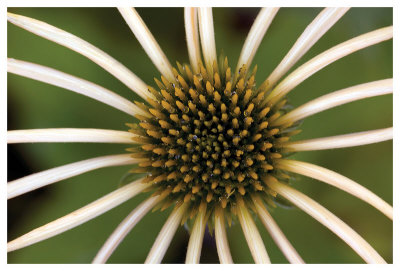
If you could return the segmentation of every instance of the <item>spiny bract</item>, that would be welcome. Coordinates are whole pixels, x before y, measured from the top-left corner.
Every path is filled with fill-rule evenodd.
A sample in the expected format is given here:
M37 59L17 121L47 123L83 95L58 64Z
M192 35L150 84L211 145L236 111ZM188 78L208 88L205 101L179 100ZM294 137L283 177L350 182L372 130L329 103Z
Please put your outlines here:
M267 203L271 203L270 197L276 195L267 185L265 181L268 177L281 174L274 170L274 162L282 157L280 143L287 141L291 135L299 132L292 123L279 127L274 127L273 122L281 115L286 103L285 99L273 104L266 102L267 93L265 83L257 89L255 81L256 66L250 74L244 65L233 77L227 59L221 57L219 68L215 61L211 72L207 72L203 65L199 66L200 73L194 74L188 65L177 64L178 69L172 69L177 80L171 83L161 75L161 81L154 79L160 90L160 92L149 86L149 90L156 99L148 99L149 107L142 103L136 103L150 115L135 115L140 120L140 124L128 124L135 135L133 140L140 145L129 149L134 157L143 159L138 168L131 170L135 173L148 173L143 182L153 182L152 189L156 189L156 194L163 194L166 198L160 206L163 210L173 203L178 206L185 202L191 204L191 218L198 210L201 205L207 205L207 210L212 210L218 203L224 208L228 207L234 211L237 200L241 197L248 198L250 194L261 192Z

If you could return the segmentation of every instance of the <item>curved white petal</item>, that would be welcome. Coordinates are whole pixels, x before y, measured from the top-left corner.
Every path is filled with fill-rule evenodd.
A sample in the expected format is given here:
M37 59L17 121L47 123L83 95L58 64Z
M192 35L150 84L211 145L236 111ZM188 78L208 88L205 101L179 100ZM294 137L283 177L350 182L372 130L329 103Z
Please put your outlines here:
M55 236L84 223L104 213L128 200L144 190L151 185L149 184L143 184L141 179L124 186L83 207L71 213L45 225L35 229L20 237L12 241L7 244L7 251L10 252L33 244Z
M189 7L184 7L184 14L185 28L188 51L190 63L194 73L200 73L199 67L200 62L201 64L201 57L198 26L197 12L197 8Z
M273 104L302 82L315 73L331 63L343 57L359 50L392 38L393 36L393 26L388 26L359 36L337 45L326 51L318 55L301 66L294 71L278 84L267 97L266 100L271 104Z
M100 129L91 129L69 128L50 128L46 129L13 130L7 132L7 144L20 143L54 142L79 142L102 143L113 143L130 144L134 143L132 140L133 134L129 132L123 131Z
M288 240L275 221L269 213L265 207L261 199L257 196L252 196L252 198L257 211L258 216L270 234L273 239L290 263L295 264L303 264L304 262L297 252Z
M279 118L270 125L278 126L286 123L295 122L299 120L331 108L354 101L371 97L389 94L393 92L393 79L385 79L362 84L340 90L327 94L308 102L305 104L298 107Z
M132 90L145 99L149 97L153 98L146 84L132 72L119 62L101 50L89 43L76 36L41 21L24 16L11 13L7 13L7 17L8 21L37 35L52 41L79 53L88 58L110 73Z
M350 9L345 7L343 8L339 7L335 8L329 7L321 11L318 15L307 27L284 58L271 74L268 77L263 84L267 85L268 89L272 88L285 73L308 51L330 28Z
M299 208L307 213L322 224L329 229L344 241L358 254L368 263L386 263L384 259L359 235L345 223L325 208L307 196L285 184L281 183L272 177L267 180L267 183L269 187L290 201Z
M23 61L9 58L7 61L7 71L15 74L36 80L67 89L72 91L89 97L111 106L128 114L133 116L137 114L149 115L133 103L109 90L88 81L62 72L45 66Z
M163 76L171 82L175 82L175 78L172 71L172 67L167 58L161 49L159 45L143 21L140 16L135 9L128 7L123 8L118 8L119 11L128 25L135 36L153 63Z
M111 155L88 159L54 168L30 175L7 183L7 198L9 199L53 183L97 169L105 167L118 166L138 163L139 159L132 158L130 154L122 154L118 155Z
M191 232L188 246L187 251L185 263L188 264L197 264L200 262L200 258L203 241L207 220L206 213L206 205L202 205L204 206L201 206L195 220L194 225Z
M244 65L249 69L252 61L263 38L271 23L279 9L280 8L262 8L256 18L251 28L243 46L236 68L235 74L237 74L240 68Z
M376 143L393 139L393 128L391 127L389 128L379 129L368 131L353 133L342 135L320 138L297 141L289 142L282 143L281 147L290 152L310 151L331 149L351 147Z
M244 234L251 253L256 264L263 264L270 263L270 260L262 239L254 222L251 215L248 210L244 203L243 199L239 198L237 203L237 214Z
M391 219L393 219L393 208L387 203L380 198L369 190L357 183L348 178L328 169L312 164L300 161L291 160L283 159L279 159L275 165L275 167L281 169L296 173L313 178L331 185L336 187L366 202L374 207Z
M92 263L105 263L118 246L132 229L163 197L159 196L155 196L149 198L138 206L123 220L109 237L97 254Z
M219 258L221 264L233 264L233 262L229 247L226 231L224 217L224 212L222 208L223 207L217 206L215 212L215 233L216 245Z
M209 75L213 75L213 61L217 61L215 40L214 33L213 19L212 8L200 7L198 10L199 29L202 49L204 59L207 71Z
M181 221L183 216L186 211L188 206L184 203L179 207L173 210L158 235L146 259L145 264L154 264L161 263L162 260L175 233Z

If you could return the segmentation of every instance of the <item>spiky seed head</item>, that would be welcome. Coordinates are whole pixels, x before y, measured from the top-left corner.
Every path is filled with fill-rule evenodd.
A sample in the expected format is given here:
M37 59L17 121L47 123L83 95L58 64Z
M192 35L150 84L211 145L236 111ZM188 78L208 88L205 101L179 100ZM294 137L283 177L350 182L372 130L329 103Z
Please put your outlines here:
M208 210L212 210L218 204L223 208L234 207L238 198L248 199L252 193L262 193L263 197L273 197L277 195L269 188L264 180L275 175L274 165L282 156L278 144L288 140L293 131L293 127L269 127L271 123L280 116L286 100L280 101L276 104L265 103L266 92L265 88L255 88L255 68L252 73L248 73L246 66L241 67L233 78L226 57L218 69L215 62L213 77L208 76L205 67L200 65L200 74L194 74L188 65L178 65L178 70L174 70L177 79L172 83L162 76L160 80L154 79L160 90L155 99L148 99L150 107L145 108L153 117L141 117L139 125L135 125L135 133L147 138L140 148L130 148L134 155L140 154L145 160L138 165L149 174L145 181L152 182L157 193L169 193L164 201L179 203L186 202L192 204L191 211L199 209L200 204L207 204ZM149 87L149 91L153 93L155 89Z

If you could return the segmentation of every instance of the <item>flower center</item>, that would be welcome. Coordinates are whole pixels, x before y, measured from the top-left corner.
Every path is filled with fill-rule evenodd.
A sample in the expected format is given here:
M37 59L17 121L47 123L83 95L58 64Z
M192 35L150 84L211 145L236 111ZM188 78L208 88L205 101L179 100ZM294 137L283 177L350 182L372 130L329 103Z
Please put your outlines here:
M282 157L278 144L287 140L292 133L285 127L274 127L269 124L279 117L286 100L274 105L265 102L266 92L264 88L256 88L255 80L256 66L251 73L247 73L246 66L242 67L238 74L232 76L226 57L217 68L215 62L212 75L201 65L199 74L194 74L188 65L182 66L178 63L178 70L174 69L177 82L170 82L163 77L159 80L155 79L160 91L150 88L149 89L156 99L147 100L151 107L140 104L152 117L136 116L141 120L139 125L132 125L132 132L147 139L140 147L132 148L133 156L144 159L133 172L146 172L150 174L143 181L152 182L159 193L166 192L171 203L189 202L195 205L206 203L210 207L220 203L223 208L235 204L237 197L244 197L260 191L269 192L268 186L263 182L269 175L274 174L274 162Z

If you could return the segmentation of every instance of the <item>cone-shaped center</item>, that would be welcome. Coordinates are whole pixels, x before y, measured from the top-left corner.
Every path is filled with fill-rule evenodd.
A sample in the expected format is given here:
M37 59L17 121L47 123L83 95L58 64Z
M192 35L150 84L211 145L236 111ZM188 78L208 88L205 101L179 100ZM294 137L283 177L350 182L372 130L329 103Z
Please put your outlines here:
M269 190L263 181L273 170L274 160L281 158L278 143L289 139L283 127L271 127L270 123L280 115L279 111L286 101L272 106L265 102L265 90L255 88L255 77L256 67L249 75L244 66L236 76L232 76L226 57L218 69L214 63L213 73L208 73L202 65L199 74L193 74L190 67L178 65L179 72L175 69L176 82L169 82L163 77L156 82L161 91L149 88L156 100L149 100L150 108L140 105L151 114L151 118L138 116L141 121L138 126L134 125L131 131L139 135L147 136L146 143L138 148L132 148L135 157L140 157L144 159L139 168L133 171L150 173L145 182L152 182L162 192L168 190L170 202L191 202L198 205L202 202L213 204L219 203L223 208L234 202L237 195L245 196L252 192Z

